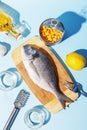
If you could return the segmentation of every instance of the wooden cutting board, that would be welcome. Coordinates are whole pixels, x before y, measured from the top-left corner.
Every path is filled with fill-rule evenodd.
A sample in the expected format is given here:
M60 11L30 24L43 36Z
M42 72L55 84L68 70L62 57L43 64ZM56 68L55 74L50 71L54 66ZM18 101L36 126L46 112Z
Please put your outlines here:
M28 44L39 49L40 50L44 51L53 63L55 65L56 71L58 75L59 79L58 83L59 83L60 88L65 95L66 95L74 101L75 100L78 98L78 93L74 93L74 92L70 90L64 85L65 81L73 82L70 76L60 61L50 49L45 45L43 41L42 41L38 38L36 37L34 37L30 39L29 40L22 44L12 52L12 57L15 64L22 77L28 86L34 94L40 101L51 113L55 113L63 109L58 99L52 94L51 93L44 90L40 88L32 81L28 75L26 70L24 66L22 61L21 50L22 46ZM66 105L68 105L71 103L66 103Z

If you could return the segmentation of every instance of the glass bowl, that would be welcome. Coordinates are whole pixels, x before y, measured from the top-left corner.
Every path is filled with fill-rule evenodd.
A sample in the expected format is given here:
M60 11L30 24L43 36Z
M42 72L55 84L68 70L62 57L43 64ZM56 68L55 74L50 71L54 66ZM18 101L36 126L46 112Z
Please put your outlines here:
M65 29L64 30L64 25L62 24L63 23L54 18L49 18L51 19L48 19L42 22L39 29L39 33L41 37L47 46L50 46L56 44L54 43L59 43L62 39L64 35Z
M43 124L44 126L45 118L45 114L43 110L37 108L33 108L29 110L25 113L24 120L25 124L30 128L33 129L37 129L41 127Z
M17 81L17 77L13 72L9 71L4 71L0 73L0 89L6 91L10 90L16 87Z

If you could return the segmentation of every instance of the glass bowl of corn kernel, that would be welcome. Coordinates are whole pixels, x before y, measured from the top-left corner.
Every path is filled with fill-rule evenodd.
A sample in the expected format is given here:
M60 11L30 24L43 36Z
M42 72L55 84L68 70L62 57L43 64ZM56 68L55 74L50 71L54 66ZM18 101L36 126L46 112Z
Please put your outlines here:
M42 22L40 26L39 31L41 37L47 46L50 46L56 44L54 43L59 43L62 39L64 35L65 29L64 30L64 25L62 24L63 23L54 18L49 18L51 19L48 19Z

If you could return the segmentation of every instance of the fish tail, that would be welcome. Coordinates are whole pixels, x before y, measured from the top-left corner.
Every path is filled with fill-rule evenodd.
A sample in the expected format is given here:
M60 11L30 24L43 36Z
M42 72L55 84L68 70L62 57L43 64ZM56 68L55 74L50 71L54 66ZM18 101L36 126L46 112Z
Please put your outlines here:
M65 95L64 94L60 94L60 96L58 96L58 98L63 108L65 109L66 105L66 102L72 102L74 101Z

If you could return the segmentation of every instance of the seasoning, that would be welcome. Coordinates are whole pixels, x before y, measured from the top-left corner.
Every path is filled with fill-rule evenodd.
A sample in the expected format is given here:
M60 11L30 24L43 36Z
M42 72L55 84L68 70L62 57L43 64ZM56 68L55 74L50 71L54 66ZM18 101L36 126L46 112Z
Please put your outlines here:
M7 51L7 48L4 46L0 44L0 56L4 56Z

